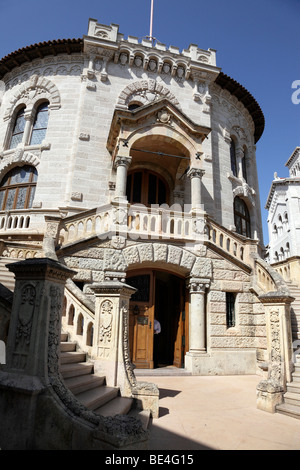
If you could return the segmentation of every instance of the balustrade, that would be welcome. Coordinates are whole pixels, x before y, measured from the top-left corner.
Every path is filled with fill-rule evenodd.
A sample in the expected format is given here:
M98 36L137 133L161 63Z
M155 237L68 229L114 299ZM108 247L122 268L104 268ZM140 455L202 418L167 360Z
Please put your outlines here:
M76 341L81 349L85 351L89 354L91 354L93 343L93 335L94 331L95 315L92 307L87 305L78 297L74 291L73 292L66 286L65 290L64 301L62 316L62 328L63 332L68 333L70 341Z

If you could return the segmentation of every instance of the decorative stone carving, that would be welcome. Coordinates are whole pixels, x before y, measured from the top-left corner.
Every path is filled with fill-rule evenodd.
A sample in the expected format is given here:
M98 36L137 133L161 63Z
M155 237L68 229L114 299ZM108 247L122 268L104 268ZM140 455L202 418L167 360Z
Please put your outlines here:
M112 247L116 249L120 249L124 248L126 243L126 239L124 237L120 236L113 236L111 242Z
M99 338L99 342L107 343L111 343L112 334L112 330L113 308L113 303L109 300L104 300L101 305L100 310L100 323Z
M134 82L128 85L121 93L118 100L117 106L127 109L129 103L133 101L137 101L142 103L144 105L154 101L159 98L165 97L179 109L181 109L179 101L176 98L170 91L170 90L161 83L152 79L147 80L142 80Z
M204 294L206 289L208 289L210 284L210 280L209 279L195 278L194 277L190 279L189 282L188 286L189 286L190 293L197 293Z
M83 197L83 194L79 192L72 192L71 196L71 200L81 202Z
M120 55L120 64L124 66L128 61L128 54L123 52Z
M157 116L157 120L162 123L165 124L170 124L171 122L171 115L164 109L160 111L159 112Z
M81 140L85 141L89 141L90 139L90 135L87 133L80 133L79 138Z
M15 342L15 349L13 357L13 366L18 369L25 369L27 362L27 357L29 353L29 348L31 336L33 314L36 297L36 291L35 287L31 284L25 284L21 290L21 300L18 319Z
M29 80L22 85L18 88L18 92L11 98L10 103L11 105L6 111L4 118L6 120L11 118L14 110L18 102L22 102L25 104L33 104L37 101L43 98L47 99L49 102L49 109L59 109L61 105L61 100L60 95L58 89L54 83L49 80L45 80L44 78L37 75L32 75Z

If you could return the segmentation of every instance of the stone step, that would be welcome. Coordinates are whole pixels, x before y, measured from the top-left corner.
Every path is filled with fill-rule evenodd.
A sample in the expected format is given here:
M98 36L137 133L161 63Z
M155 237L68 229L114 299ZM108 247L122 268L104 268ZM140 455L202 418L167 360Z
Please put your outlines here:
M70 363L74 363L85 362L86 360L86 355L85 353L77 352L62 352L60 356L61 360L61 364Z
M149 410L140 410L136 408L132 408L128 414L128 416L130 416L140 420L142 424L143 429L146 430L149 428L151 420L151 414Z
M281 404L276 406L276 411L294 418L299 419L300 419L300 407L285 403Z
M67 363L61 364L60 369L62 376L64 379L74 377L85 375L93 373L94 367L92 363L84 362L82 363Z
M103 405L99 408L95 409L94 412L103 416L110 416L123 415L128 414L131 408L133 403L133 399L124 397L117 396L117 397L113 399L104 405Z
M16 259L12 260L7 258L0 258L0 281L4 286L13 291L15 286L15 280L14 273L10 272L6 266L4 265L12 263L13 262L20 261Z
M62 352L72 352L76 351L77 342L73 342L65 341L67 342L61 341L60 346L61 353Z
M286 392L284 395L284 401L286 404L290 404L299 407L299 411L300 411L300 398L298 393L290 392Z
M79 401L87 408L91 410L95 410L99 408L118 396L119 390L118 388L112 387L103 386L98 388L87 391L81 393L76 396Z
M89 375L83 375L74 377L66 378L64 380L65 384L71 391L74 395L90 390L97 387L104 385L105 381L105 377L98 376L91 374L87 374Z
M68 340L68 334L66 333L61 333L61 342L67 342Z
M299 382L295 382L287 383L287 392L293 392L295 393L300 394L300 384L300 380ZM299 399L300 397L300 395L299 395Z

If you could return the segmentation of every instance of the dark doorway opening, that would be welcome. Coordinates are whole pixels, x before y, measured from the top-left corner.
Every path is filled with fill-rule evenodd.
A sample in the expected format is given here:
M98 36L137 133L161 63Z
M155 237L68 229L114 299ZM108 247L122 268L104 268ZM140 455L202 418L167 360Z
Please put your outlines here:
M184 283L182 279L167 272L160 271L156 271L155 276L155 307L154 314L156 319L160 322L161 328L161 333L154 336L154 366L158 367L162 367L170 365L174 365L178 367L183 367L184 355L185 330L183 326L184 319L183 292Z

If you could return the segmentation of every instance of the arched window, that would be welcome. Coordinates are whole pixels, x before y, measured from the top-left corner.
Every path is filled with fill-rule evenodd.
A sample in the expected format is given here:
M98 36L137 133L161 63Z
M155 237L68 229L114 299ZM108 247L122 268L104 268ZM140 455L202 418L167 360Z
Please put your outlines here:
M242 159L242 175L245 181L247 182L247 151L244 147Z
M128 202L133 203L140 203L145 205L158 204L160 205L168 202L169 197L168 192L168 187L163 178L158 175L157 174L147 170L138 170L129 174L127 178L127 198Z
M25 107L21 108L23 109L20 109L15 119L15 121L11 137L10 145L9 148L11 149L16 148L18 144L22 142L25 126Z
M36 187L37 177L37 170L32 166L27 165L20 167L16 167L11 170L5 175L0 184L0 210L24 209L32 207Z
M251 237L250 217L248 209L245 202L237 196L234 200L234 219L237 233L247 237Z
M235 143L233 139L231 139L230 151L231 165L231 169L234 176L237 176L237 167L236 156L236 152Z
M44 102L38 107L32 129L30 144L31 145L36 145L41 144L45 137L48 123L48 103Z

